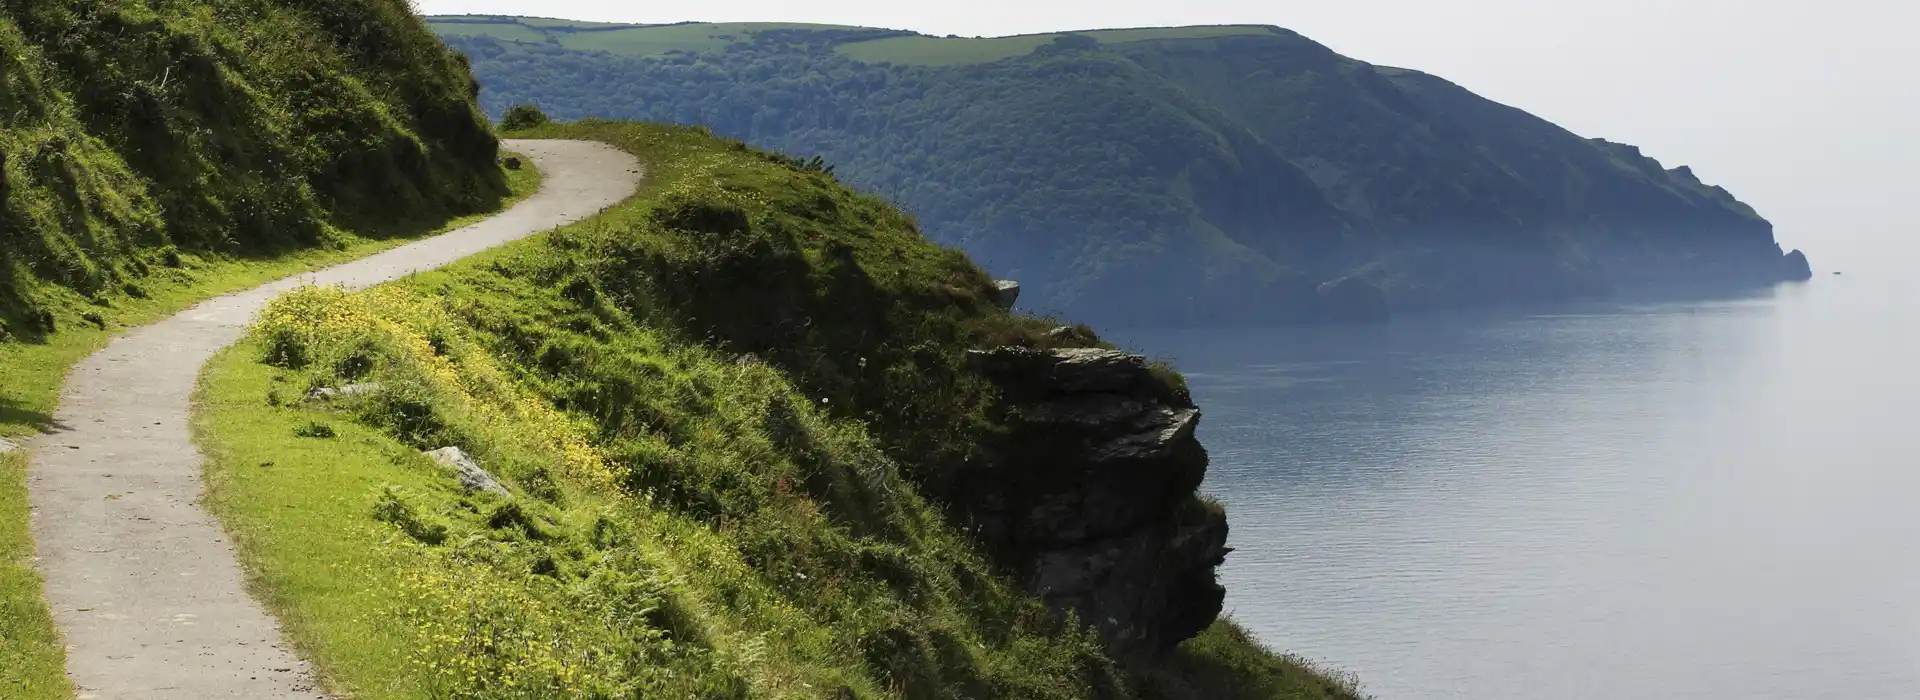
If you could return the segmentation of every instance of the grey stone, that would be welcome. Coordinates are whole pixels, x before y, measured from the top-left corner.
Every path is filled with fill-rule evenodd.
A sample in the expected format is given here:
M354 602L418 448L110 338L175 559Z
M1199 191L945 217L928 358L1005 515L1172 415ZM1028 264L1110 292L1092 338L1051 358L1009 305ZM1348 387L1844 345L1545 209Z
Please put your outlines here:
M1145 358L1135 354L1096 348L1041 350L1013 347L1003 347L998 349L969 351L969 357L981 371L1001 383L1019 389L1024 395L1037 392L1052 395L1093 392L1108 393L1127 393L1139 388L1150 376Z
M1015 305L1021 293L1021 286L1019 282L1010 280L997 280L995 284L995 301L1003 310L1011 310Z
M336 388L330 387L316 388L307 395L308 400L323 400L346 397L353 397L375 392L382 388L381 384L373 383L360 383Z
M14 451L20 449L20 446L3 438L0 438L0 456Z
M458 447L447 447L425 454L440 464L453 469L459 482L470 491L485 491L508 497L511 493Z

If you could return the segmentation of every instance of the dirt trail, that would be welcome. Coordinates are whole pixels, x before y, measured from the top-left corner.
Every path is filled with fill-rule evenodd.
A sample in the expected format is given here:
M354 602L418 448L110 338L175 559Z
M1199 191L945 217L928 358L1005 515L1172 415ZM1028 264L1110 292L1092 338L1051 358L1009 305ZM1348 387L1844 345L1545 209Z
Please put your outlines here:
M633 193L641 167L631 156L604 144L573 141L511 141L507 147L527 156L544 172L542 191L482 223L356 261L209 301L156 324L131 331L73 368L63 390L54 433L33 440L29 482L39 565L53 613L67 643L67 668L81 699L323 698L307 666L284 645L276 621L248 594L232 548L219 523L200 507L202 460L189 434L189 404L199 371L214 353L238 340L246 323L275 295L302 284L371 285L441 266L509 241L589 217Z

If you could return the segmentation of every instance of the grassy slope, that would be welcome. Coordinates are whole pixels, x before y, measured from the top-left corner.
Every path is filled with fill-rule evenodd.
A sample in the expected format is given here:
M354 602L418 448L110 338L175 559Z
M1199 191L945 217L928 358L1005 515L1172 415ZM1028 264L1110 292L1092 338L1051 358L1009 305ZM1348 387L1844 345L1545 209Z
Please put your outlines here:
M263 260L208 258L191 260L187 266L147 281L148 299L121 299L110 308L99 308L105 328L83 327L57 333L46 344L0 344L0 437L20 438L49 425L59 389L71 365L103 346L118 332L169 316L202 300L308 270L376 253L428 234L459 227L483 218L484 214L450 220L438 228L402 237L363 238L349 234L340 239L341 247ZM41 582L32 567L33 542L28 531L28 504L25 480L27 456L24 451L0 458L0 614L0 692L8 700L34 700L70 697L59 642L40 595ZM539 189L538 171L529 167L507 173L511 194L503 204L509 205Z
M996 312L982 295L987 280L956 254L925 245L909 222L874 199L845 193L824 176L732 147L688 128L603 124L553 128L539 135L604 138L649 163L646 191L603 217L494 251L450 269L354 296L314 290L285 299L246 343L221 357L204 378L197 427L209 454L210 503L228 525L263 591L334 685L366 697L535 697L591 692L667 697L1351 698L1341 682L1261 649L1224 621L1168 659L1114 667L1082 631L1055 629L1032 601L1008 588L905 480L889 453L950 448L893 444L884 418L849 419L841 405L871 401L832 370L794 368L795 355L740 356L714 345L746 346L741 328L689 312L791 315L789 294L815 294L851 316L814 315L819 335L797 329L789 340L819 353L867 312L895 316L877 329L932 364L907 365L880 346L866 348L881 388L946 376L940 360L966 338L935 339L942 328L1022 336L1049 325ZM464 447L514 490L510 499L466 495L417 451L451 444ZM973 409L964 387L930 387L890 409L933 430ZM310 386L374 379L383 390L340 405L295 402ZM705 307L681 294L761 295L760 309L718 298ZM867 279L848 278L850 256Z
M401 1L339 0L320 4L287 0L195 0L178 2L15 0L0 19L0 162L0 344L12 339L36 341L89 322L87 305L147 294L145 278L167 274L178 252L259 258L349 244L354 237L394 237L429 229L452 216L492 209L506 190L493 160L498 145L473 102L477 87L467 69Z

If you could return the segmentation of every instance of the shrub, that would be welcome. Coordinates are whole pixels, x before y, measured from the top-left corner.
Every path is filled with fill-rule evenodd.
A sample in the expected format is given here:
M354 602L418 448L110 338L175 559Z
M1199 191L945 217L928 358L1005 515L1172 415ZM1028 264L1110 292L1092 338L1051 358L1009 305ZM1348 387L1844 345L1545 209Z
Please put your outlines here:
M504 131L519 131L546 125L552 121L535 105L521 104L511 107L506 111L500 124L500 128Z
M296 436L305 438L328 439L337 437L336 430L329 425L318 422L310 422L296 429Z

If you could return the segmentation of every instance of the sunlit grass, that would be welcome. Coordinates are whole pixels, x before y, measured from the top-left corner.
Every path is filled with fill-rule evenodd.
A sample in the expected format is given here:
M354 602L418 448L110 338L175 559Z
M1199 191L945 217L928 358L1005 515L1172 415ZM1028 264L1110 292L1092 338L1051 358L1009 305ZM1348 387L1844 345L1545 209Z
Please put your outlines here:
M301 272L360 258L427 236L472 224L490 213L448 221L438 227L411 232L395 232L375 238L346 235L338 248L308 251L268 260L190 258L182 269L170 270L142 281L146 298L115 296L110 307L87 305L104 320L104 327L81 326L62 329L42 343L16 342L0 343L0 436L22 441L51 424L59 389L72 365L100 348L124 330L162 319L207 299ZM25 476L28 454L24 450L0 458L0 614L0 698L28 700L68 697L72 694L64 674L64 654L41 593L42 584L32 565L33 545L28 528L28 504ZM509 206L538 190L541 175L531 166L507 173L513 193L502 205Z

